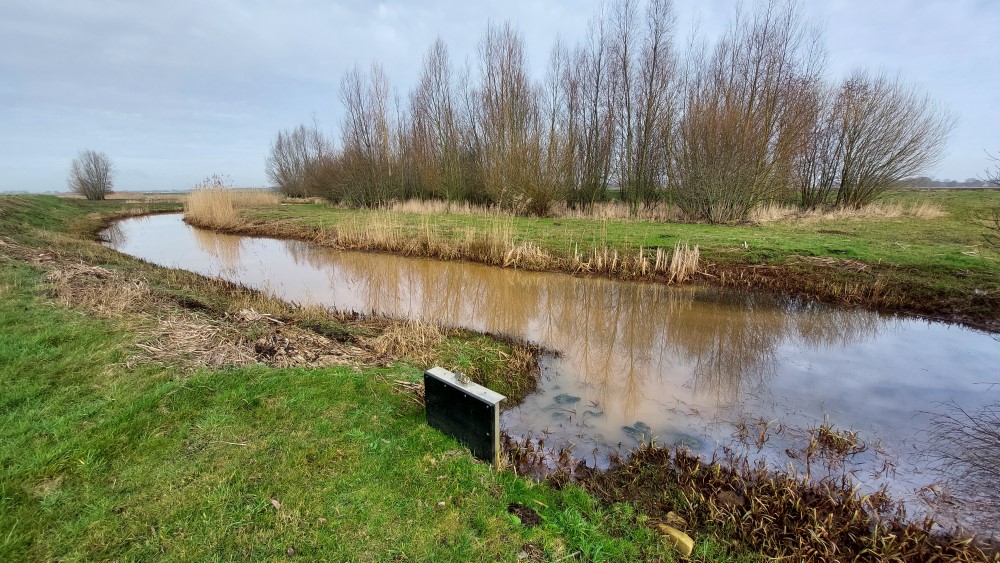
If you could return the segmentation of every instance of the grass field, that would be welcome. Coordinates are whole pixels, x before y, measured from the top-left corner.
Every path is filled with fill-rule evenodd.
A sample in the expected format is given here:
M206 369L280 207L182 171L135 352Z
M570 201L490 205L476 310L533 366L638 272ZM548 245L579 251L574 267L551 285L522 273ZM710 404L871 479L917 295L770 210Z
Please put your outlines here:
M999 190L910 190L891 192L878 207L895 213L842 214L795 216L749 225L731 226L614 219L493 217L473 212L419 212L406 205L394 211L346 209L317 204L270 206L243 210L237 227L227 226L227 231L305 239L337 246L482 261L505 265L476 249L467 250L468 242L501 229L511 248L530 248L529 258L539 255L547 257L513 264L518 267L595 273L617 277L639 277L639 253L652 262L658 249L672 250L680 242L700 247L700 283L764 289L888 311L899 311L996 330L1000 328L1000 252L983 243L984 225L975 219L975 212L1000 206ZM629 260L616 270L578 267L581 262L595 264L594 257L611 252ZM354 232L375 233L367 246ZM666 278L659 270L649 269L645 277ZM386 242L387 234L398 243Z

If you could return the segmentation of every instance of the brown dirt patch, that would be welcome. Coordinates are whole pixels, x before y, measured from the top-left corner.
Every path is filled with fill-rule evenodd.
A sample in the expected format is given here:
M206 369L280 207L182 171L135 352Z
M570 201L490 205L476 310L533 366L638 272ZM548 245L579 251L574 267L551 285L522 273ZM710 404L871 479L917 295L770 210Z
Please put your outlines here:
M509 504L507 508L508 513L512 514L518 517L523 525L528 528L532 528L541 524L541 518L535 510L520 503L515 502Z

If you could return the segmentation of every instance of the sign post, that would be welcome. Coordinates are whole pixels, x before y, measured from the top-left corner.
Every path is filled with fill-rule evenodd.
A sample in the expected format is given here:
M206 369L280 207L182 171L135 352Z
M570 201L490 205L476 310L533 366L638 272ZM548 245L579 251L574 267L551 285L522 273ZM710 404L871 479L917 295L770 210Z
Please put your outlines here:
M499 404L506 397L443 368L435 366L424 373L426 416L429 425L455 438L469 448L474 456L495 465L499 462L500 451L499 430Z

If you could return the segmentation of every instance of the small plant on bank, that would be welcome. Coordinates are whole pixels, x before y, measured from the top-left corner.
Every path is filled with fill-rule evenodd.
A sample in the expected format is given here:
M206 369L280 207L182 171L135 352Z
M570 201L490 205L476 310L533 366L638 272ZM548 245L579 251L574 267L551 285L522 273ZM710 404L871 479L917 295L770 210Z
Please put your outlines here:
M980 212L976 218L986 226L987 231L983 236L985 241L994 248L1000 250L1000 207L993 207L993 208ZM1000 156L994 156L988 153L987 155L992 162L997 163L992 170L987 169L985 179L989 184L996 187L1000 187Z

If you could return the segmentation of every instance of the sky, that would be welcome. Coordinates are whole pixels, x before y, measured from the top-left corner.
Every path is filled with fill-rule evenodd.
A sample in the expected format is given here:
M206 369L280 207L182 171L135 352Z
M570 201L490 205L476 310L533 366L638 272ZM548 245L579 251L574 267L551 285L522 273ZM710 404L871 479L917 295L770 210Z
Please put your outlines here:
M4 0L0 5L0 191L65 191L69 163L83 148L104 151L116 163L118 190L186 190L210 174L226 174L239 186L267 185L264 161L276 132L315 120L334 138L341 120L339 85L342 74L354 65L380 61L402 98L415 82L424 54L438 34L446 41L454 62L474 56L477 41L489 22L509 21L523 32L531 68L539 80L556 36L572 45L586 33L587 23L603 5L598 0L500 1L423 0L419 2L176 0L162 3L109 0ZM835 80L860 67L897 75L938 101L958 118L943 160L925 173L938 178L963 179L979 175L990 164L984 151L1000 152L1000 40L1000 0L830 0L801 2L805 19L824 26L830 78ZM680 48L695 29L709 41L721 35L739 0L674 0Z

